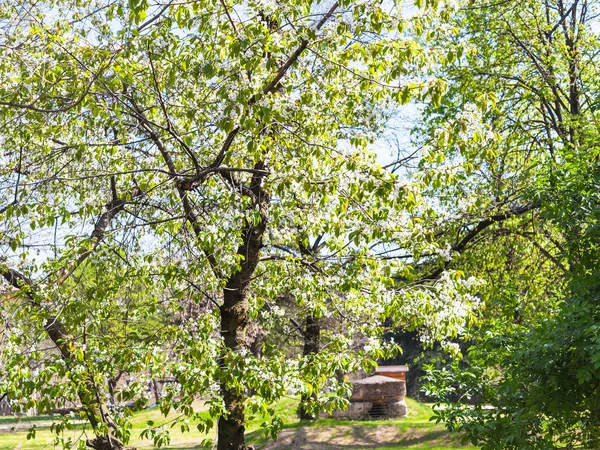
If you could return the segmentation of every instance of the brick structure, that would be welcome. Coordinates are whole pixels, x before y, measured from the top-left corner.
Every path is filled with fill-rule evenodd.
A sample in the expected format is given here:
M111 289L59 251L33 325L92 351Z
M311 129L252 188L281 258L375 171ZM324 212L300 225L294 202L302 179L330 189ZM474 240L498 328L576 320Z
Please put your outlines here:
M376 369L375 374L390 377L398 380L406 382L406 372L408 372L408 367L405 365L395 365L391 366L380 366Z

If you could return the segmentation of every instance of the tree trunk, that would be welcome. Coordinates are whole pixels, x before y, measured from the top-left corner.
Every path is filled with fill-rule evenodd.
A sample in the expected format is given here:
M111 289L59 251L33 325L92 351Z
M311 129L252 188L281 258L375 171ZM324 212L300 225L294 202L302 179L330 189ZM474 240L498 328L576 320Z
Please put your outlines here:
M151 380L153 393L155 398L155 403L156 405L160 402L161 398L160 390L159 389L158 383L153 377Z
M244 407L245 396L241 392L237 392L235 388L229 387L222 383L221 390L227 410L228 416L219 418L218 425L218 450L242 450L246 449L245 442L245 427L244 422L245 418Z
M221 327L221 334L225 347L221 366L226 370L226 354L238 352L248 347L246 340L246 330L249 320L249 289L259 258L262 245L262 237L266 228L268 198L262 190L262 175L254 175L249 187L255 200L254 206L258 208L261 219L258 224L247 223L242 231L242 243L236 252L243 256L240 270L232 274L227 281L224 291L223 305L220 309ZM221 380L221 391L226 409L226 414L218 419L218 450L243 450L247 449L244 438L245 428L244 422L245 416L244 412L246 395L244 389L240 390L225 380ZM263 169L264 165L260 162L255 165L255 169Z
M89 374L83 386L78 385L77 392L87 419L88 419L97 438L86 441L86 445L97 450L119 450L124 448L123 444L113 436L116 426L106 405L102 400L102 396L92 378ZM59 271L54 284L60 287L74 272L94 251L104 239L107 228L116 215L124 209L125 201L117 197L114 175L111 179L111 189L113 193L113 199L106 205L106 209L99 217L90 236L92 244L90 248L81 252L73 262ZM46 322L44 328L49 338L56 346L66 364L73 359L75 347L73 343L73 338L59 319L51 316ZM26 286L33 291L35 286L34 281L14 269L9 269L0 272L0 274L10 285L19 290ZM130 192L133 198L140 196L142 192L136 187ZM39 301L30 293L27 297L38 307Z
M78 387L77 392L79 398L82 404L82 408L97 438L85 441L87 446L98 450L119 450L124 448L123 443L112 434L116 427L107 408L100 399L102 395L90 376L88 376L83 386ZM55 318L51 318L46 322L45 329L49 337L59 350L63 359L67 363L73 359L73 350L72 337L66 330L60 321ZM103 424L105 424L108 431L106 433L101 430Z
M96 436L96 440L87 440L86 445L99 450L118 450L123 448L123 444L117 439L112 436L112 432L115 428L115 424L111 419L110 413L103 403L94 383L92 377L88 377L83 386L72 380L71 381L78 386L77 393L86 416ZM55 345L59 351L63 360L67 364L74 359L74 349L73 338L58 318L52 317L46 321L44 328L49 338ZM10 285L19 290L26 286L33 290L34 284L32 280L14 269L7 269L0 274ZM26 297L33 303L39 306L39 301L30 292ZM101 425L105 422L109 430L108 434L103 433Z
M303 356L305 357L316 354L319 350L320 332L320 325L318 319L313 314L309 314L306 319L304 337ZM300 404L298 408L298 415L301 420L313 420L316 418L306 407L307 402L312 399L316 399L317 395L318 394L314 393L312 395L302 394Z
M221 334L223 338L226 352L237 352L245 348L245 333L248 320L248 302L246 290L242 288L240 281L241 273L237 274L230 278L225 290L224 303L221 309ZM244 418L244 405L245 395L243 391L238 391L235 386L230 385L225 381L221 381L221 391L228 415L219 418L218 427L218 450L240 450L245 449L244 435L245 431Z

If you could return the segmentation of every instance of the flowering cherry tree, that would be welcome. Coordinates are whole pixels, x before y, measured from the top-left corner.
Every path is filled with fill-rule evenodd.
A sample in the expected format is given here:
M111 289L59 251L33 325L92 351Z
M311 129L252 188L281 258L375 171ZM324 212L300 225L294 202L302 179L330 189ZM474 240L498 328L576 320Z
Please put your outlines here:
M33 2L9 0L0 5L0 113L3 123L2 222L4 314L10 315L2 349L6 363L1 384L10 397L41 409L52 409L64 399L80 402L96 436L86 442L93 448L123 448L130 436L128 400L144 406L152 380L170 375L176 380L158 400L162 412L179 411L182 430L189 426L187 418L199 419L201 431L217 426L218 449L243 449L246 414L264 416L263 428L274 437L281 425L272 405L289 392L302 395L308 412L343 406L349 389L335 374L373 367L374 361L398 349L380 339L388 327L428 325L431 339L459 332L477 300L468 293L473 281L448 272L434 283L401 284L399 274L411 277L422 256L437 249L431 230L423 221L436 216L435 208L422 200L423 178L406 180L377 166L371 148L393 108L414 96L438 102L443 85L418 78L418 69L426 65L435 52L422 50L414 39L402 33L411 26L397 5L375 2L239 2L57 1ZM332 323L305 351L287 352L273 338L259 343L248 329L258 323L267 337L286 326L306 339L322 318ZM168 443L168 427L150 422L142 434L160 444ZM211 419L202 419L192 407L193 398L207 396ZM44 350L43 339L54 345Z

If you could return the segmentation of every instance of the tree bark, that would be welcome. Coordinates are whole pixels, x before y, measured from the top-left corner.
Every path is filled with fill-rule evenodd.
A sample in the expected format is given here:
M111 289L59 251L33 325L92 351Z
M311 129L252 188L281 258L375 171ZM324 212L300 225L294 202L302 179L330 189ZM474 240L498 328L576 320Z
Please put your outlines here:
M222 368L227 371L226 358L227 354L240 352L248 347L246 340L246 330L249 320L249 290L252 278L259 261L260 252L262 247L262 238L266 228L268 198L262 190L262 174L258 173L253 176L249 189L254 199L254 207L258 208L260 215L260 223L255 224L247 223L242 231L242 243L236 252L242 256L241 269L230 276L227 281L224 291L223 304L220 309L221 327L221 334L224 344L224 353L222 357ZM240 390L225 380L221 380L221 392L226 408L226 414L220 417L218 423L218 450L247 450L244 437L245 431L245 390ZM263 164L260 162L255 165L255 169L264 169Z
M316 354L319 350L320 334L320 324L318 319L311 313L306 318L304 337L303 356L305 357ZM312 395L302 394L300 404L298 408L298 415L301 420L314 420L316 417L306 407L307 402L312 399L316 399L317 395L318 394L314 393Z
M245 347L245 333L248 321L248 309L247 286L243 286L242 274L247 274L246 269L231 277L225 288L224 303L221 309L221 333L225 347L225 353L238 352ZM220 417L218 424L218 450L241 450L245 448L244 434L245 430L244 419L244 405L245 395L235 387L230 385L225 381L221 381L221 391L226 408L226 416Z

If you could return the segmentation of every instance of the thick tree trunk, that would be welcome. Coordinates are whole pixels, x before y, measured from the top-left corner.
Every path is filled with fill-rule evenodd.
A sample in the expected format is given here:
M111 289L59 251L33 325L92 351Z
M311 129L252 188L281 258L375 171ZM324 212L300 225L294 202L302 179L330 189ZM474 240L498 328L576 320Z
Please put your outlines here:
M306 319L304 337L303 356L305 357L316 354L319 350L320 332L320 324L317 318L313 314L309 314ZM316 399L316 392L311 395L303 394L301 397L301 401L298 410L298 415L301 420L312 420L316 418L306 407L307 402L312 399Z
M237 352L245 348L245 333L248 320L248 302L246 290L241 285L241 271L230 279L225 290L224 303L221 309L221 333L227 352ZM245 449L244 435L245 431L244 418L244 406L245 394L222 380L221 385L221 391L228 415L220 418L218 424L218 450L240 450Z
M241 393L223 383L221 387L223 398L227 408L228 416L219 418L218 427L218 450L245 450L245 426L244 422L245 418L244 405L245 396Z
M247 223L242 232L242 243L236 252L243 256L240 270L229 277L225 287L223 304L220 309L221 327L221 334L224 344L223 366L226 362L225 355L247 349L246 330L249 320L249 290L252 278L259 261L260 252L262 247L262 237L266 228L268 198L262 190L262 175L257 174L253 176L249 189L254 199L254 206L258 208L261 218L260 223L256 224ZM244 416L245 389L239 390L225 380L221 380L221 391L226 408L226 415L219 418L218 427L218 450L243 450L247 449L244 438L245 429ZM255 169L263 169L264 165L260 162L255 165Z

